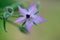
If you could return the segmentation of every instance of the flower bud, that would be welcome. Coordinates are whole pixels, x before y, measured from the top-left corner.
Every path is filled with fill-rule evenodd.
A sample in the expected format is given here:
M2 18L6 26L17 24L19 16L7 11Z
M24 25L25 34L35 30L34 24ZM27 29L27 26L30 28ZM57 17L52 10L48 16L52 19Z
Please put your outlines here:
M4 18L7 18L12 16L14 12L13 8L9 6L10 7L6 7L5 10L4 15L3 13Z

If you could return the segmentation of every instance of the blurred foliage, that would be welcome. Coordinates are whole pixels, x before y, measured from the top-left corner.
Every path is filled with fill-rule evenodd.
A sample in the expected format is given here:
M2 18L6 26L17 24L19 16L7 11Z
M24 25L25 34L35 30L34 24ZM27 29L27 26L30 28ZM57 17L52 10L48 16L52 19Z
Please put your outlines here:
M11 6L14 10L14 11L18 11L18 6L19 4L22 8L26 8L27 10L26 4L20 1L20 2L14 0L10 1L12 0L1 0L0 3L0 13L3 12L4 12L4 10L7 6Z
M12 4L16 1L12 0L0 0L0 8L3 8Z

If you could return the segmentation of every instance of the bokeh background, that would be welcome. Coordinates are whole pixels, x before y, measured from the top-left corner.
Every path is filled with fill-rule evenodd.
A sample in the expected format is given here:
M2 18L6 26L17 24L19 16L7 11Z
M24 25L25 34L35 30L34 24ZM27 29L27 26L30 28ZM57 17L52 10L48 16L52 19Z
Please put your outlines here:
M22 1L24 3L26 3L25 6L28 6L33 3L39 1L40 2L40 6L39 10L40 8L40 13L39 13L41 16L47 20L47 22L40 24L36 26L34 25L30 33L29 34L25 34L18 30L18 28L17 28L13 25L7 22L7 31L9 32L5 32L3 28L3 20L0 20L0 40L60 40L60 1L58 0L0 0L0 13L3 12L2 9L3 8L7 6L12 4L13 3L18 2L18 3ZM10 18L13 20L14 20L14 18Z

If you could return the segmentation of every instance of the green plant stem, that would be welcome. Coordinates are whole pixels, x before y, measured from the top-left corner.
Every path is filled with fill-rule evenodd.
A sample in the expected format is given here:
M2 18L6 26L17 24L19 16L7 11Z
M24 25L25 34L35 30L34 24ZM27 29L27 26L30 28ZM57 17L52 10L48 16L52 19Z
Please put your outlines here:
M8 19L4 18L3 19L3 25L5 32L7 32L6 27L6 20Z
M9 20L6 21L8 22L15 26L20 27L20 26L13 22Z

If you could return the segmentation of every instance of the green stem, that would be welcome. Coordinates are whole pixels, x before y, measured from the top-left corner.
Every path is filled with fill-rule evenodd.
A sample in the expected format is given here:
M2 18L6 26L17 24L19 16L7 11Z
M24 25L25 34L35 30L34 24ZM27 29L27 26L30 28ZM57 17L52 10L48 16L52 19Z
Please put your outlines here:
M3 18L3 21L5 21L4 23L7 21L8 22L11 23L12 25L17 26L19 27L19 25L17 25L17 24L11 21L6 19L6 21L5 21L5 19ZM1 20L2 20L2 17L0 17ZM5 25L5 24L4 25Z
M3 19L3 24L5 32L7 32L6 27L6 20L8 19L4 18Z
M15 26L20 27L20 26L13 22L9 20L5 20Z

